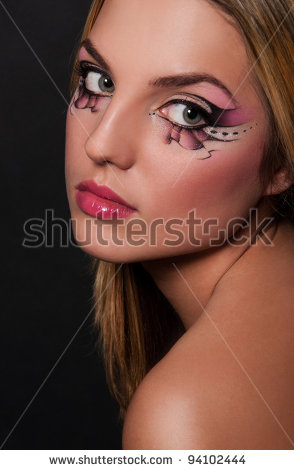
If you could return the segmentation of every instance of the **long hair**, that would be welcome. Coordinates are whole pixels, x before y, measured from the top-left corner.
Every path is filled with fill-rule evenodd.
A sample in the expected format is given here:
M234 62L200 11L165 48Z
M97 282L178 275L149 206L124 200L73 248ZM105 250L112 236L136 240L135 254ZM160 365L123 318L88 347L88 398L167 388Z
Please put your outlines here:
M93 299L96 305L94 323L98 330L99 346L103 351L107 381L110 391L120 405L120 414L123 419L134 392L146 374L160 359L183 333L184 328L177 314L161 293L150 276L139 263L117 264L92 258L92 269L94 273ZM250 72L266 108L269 120L269 133L260 169L260 180L264 187L271 182L276 171L283 166L292 178L294 174L294 140L293 136L294 108L293 80L294 74L294 7L293 0L206 0L212 5L219 8L233 19L243 39L252 68ZM272 207L279 216L286 217L294 222L294 185L279 195L266 196ZM81 39L85 39L91 30L105 0L95 0L92 4ZM73 73L71 80L71 96L75 91L79 77ZM74 70L78 60L76 55Z

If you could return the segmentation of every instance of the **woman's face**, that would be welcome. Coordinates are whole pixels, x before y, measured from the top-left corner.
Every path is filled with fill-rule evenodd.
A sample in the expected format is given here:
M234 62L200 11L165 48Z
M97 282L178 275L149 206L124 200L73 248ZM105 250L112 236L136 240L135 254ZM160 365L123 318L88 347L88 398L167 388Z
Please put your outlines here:
M86 252L101 259L116 262L130 262L172 257L201 250L213 245L212 240L232 235L240 225L234 227L234 221L248 216L249 209L256 206L263 194L258 176L267 127L265 112L253 84L245 48L240 35L223 13L204 0L181 0L180 7L178 0L123 0L106 0L86 43L80 49L81 80L68 109L66 137L66 183L75 239ZM110 189L126 202L128 207L93 196L93 183ZM90 182L90 187L84 184L77 189L78 184ZM102 191L102 197L113 197Z

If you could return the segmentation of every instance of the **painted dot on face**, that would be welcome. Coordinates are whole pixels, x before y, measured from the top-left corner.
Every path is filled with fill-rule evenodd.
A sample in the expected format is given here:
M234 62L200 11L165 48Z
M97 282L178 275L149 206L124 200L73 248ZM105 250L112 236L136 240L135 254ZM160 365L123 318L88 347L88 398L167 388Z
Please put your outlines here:
M207 149L207 143L212 141L217 142L224 142L228 144L231 142L241 139L249 131L254 129L257 125L257 124L248 123L244 125L231 127L219 127L213 128L208 126L200 129L190 128L184 128L173 123L161 116L156 116L161 118L164 122L162 134L164 143L169 144L173 141L177 143L183 148L187 150L194 150L197 155L196 156L201 159L212 157L212 152Z

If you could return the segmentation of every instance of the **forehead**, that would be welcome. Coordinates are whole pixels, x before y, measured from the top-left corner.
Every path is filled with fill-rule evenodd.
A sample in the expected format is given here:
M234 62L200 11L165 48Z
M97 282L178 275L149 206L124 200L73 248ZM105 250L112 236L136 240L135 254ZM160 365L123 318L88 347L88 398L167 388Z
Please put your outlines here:
M145 74L148 78L153 75L164 75L188 72L196 72L212 74L232 88L236 88L245 75L248 69L246 50L241 37L236 29L220 10L214 7L205 0L150 0L146 1L138 0L106 0L89 36L106 58L113 70L121 68L130 70L134 73Z

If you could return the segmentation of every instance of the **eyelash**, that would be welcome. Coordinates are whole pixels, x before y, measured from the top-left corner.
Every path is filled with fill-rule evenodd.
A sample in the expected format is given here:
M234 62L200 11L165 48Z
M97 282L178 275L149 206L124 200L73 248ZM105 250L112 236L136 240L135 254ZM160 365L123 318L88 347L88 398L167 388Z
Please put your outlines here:
M107 94L102 92L98 94L93 92L92 91L87 89L85 85L85 80L88 74L88 73L92 71L100 74L105 77L110 79L112 81L111 77L108 74L98 67L84 62L79 62L75 63L73 71L75 76L78 78L83 78L84 82L82 84L83 87L86 92L91 96L111 96L111 94Z
M204 124L192 126L193 125L185 125L172 121L164 116L159 116L170 122L174 125L180 128L191 130L200 130L208 126L213 127L215 126L216 119L215 112L209 113L203 108L192 101L183 99L173 99L161 106L156 110L158 110L172 104L183 104L199 113L205 122ZM210 102L209 105L210 107L214 107ZM221 111L221 109L218 110Z
M175 99L171 100L159 107L156 111L173 104L183 104L199 113L205 122L204 124L192 126L193 125L184 125L173 121L162 115L159 116L174 125L182 129L195 130L200 130L208 126L212 127L216 127L217 123L217 116L219 113L221 114L225 111L200 97L197 97L202 100L213 110L210 114L202 107L198 105L192 101L185 99ZM91 96L111 96L111 94L95 93L87 89L85 85L85 80L89 72L93 71L94 72L99 73L112 81L111 77L104 71L98 67L86 62L82 61L83 62L76 62L74 68L74 75L79 78L83 78L84 80L81 85L87 93Z

